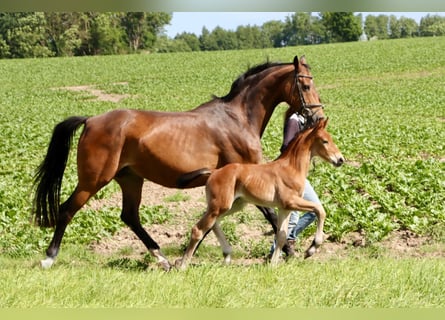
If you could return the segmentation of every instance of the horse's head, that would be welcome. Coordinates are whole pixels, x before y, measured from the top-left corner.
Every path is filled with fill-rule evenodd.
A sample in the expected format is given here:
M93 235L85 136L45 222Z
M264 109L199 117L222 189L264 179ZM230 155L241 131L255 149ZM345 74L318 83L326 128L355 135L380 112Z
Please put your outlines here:
M316 123L319 120L325 118L325 117L319 95L315 87L309 65L307 64L304 55L299 59L295 55L293 63L295 70L292 81L293 81L291 88L292 88L291 97L289 100L291 109L304 116L309 125Z
M337 167L341 166L345 161L343 156L338 148L334 142L330 134L325 130L329 119L320 119L316 124L309 136L313 139L311 150L311 156L318 156Z

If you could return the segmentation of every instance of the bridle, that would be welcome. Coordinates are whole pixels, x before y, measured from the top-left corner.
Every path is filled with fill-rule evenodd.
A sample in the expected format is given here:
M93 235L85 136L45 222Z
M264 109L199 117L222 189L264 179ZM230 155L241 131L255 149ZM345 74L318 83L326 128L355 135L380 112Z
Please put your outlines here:
M324 117L317 117L317 113L324 109L324 104L310 104L306 103L305 98L304 100L303 90L298 80L300 78L313 79L313 77L309 75L299 74L296 71L292 88L292 92L296 91L295 90L295 85L296 85L298 92L302 108L301 112L302 116L306 119L307 124L310 125L315 122L319 119ZM292 95L292 100L294 99L294 95Z

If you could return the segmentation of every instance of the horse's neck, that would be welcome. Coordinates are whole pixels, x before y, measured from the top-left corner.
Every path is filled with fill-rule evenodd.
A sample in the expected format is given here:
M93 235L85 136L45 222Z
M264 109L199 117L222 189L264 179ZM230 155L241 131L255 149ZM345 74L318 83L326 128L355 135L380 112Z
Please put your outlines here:
M249 123L256 127L261 137L275 109L278 104L284 101L284 96L283 92L287 90L286 85L286 78L289 72L286 68L277 66L278 70L269 74L254 84L252 84L250 90L244 90L242 96L240 97L244 108L244 112Z

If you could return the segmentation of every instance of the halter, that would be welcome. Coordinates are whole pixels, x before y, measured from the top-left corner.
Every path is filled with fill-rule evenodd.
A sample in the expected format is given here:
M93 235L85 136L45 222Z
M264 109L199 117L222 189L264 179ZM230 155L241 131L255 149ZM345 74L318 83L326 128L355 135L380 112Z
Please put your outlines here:
M324 105L322 104L307 104L304 98L303 94L303 90L298 80L298 78L302 78L313 79L313 77L309 75L306 75L295 73L295 82L294 80L292 91L295 91L295 84L296 84L302 108L302 114L308 124L315 122L314 118L315 116L319 111L324 109ZM312 110L316 108L318 109L315 112Z

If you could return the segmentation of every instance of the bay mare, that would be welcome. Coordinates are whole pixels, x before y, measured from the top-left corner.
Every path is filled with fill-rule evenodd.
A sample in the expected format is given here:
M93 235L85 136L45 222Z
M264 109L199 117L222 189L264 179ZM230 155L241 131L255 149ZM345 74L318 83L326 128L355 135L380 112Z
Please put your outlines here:
M281 255L281 250L286 241L290 211L314 212L317 217L317 227L314 239L310 247L306 250L305 257L310 257L323 242L323 228L326 214L322 205L304 199L303 195L306 177L310 166L310 161L313 156L318 156L337 167L344 163L344 158L332 139L331 135L325 130L328 120L321 119L314 127L304 130L298 137L291 141L288 147L278 159L269 163L257 164L250 164L232 163L218 169L209 170L205 168L185 175L181 180L184 185L203 175L209 176L206 185L207 209L204 215L192 228L189 244L182 258L176 261L176 268L185 269L203 236L223 217L241 210L248 202L261 206L278 208L278 221L277 244L271 259L271 264L277 264ZM226 240L218 238L225 256L231 251L231 247Z
M121 220L129 226L156 259L158 264L167 271L172 266L162 253L159 246L140 224L139 211L143 181L147 179L163 186L177 188L177 180L181 175L204 167L209 169L218 168L230 163L259 163L262 158L261 137L277 105L285 101L289 106L290 110L301 113L311 122L324 117L323 108L313 82L312 75L304 57L295 57L293 63L265 63L251 68L234 81L228 94L222 97L217 97L191 110L184 112L166 112L131 110L114 110L94 117L75 116L68 118L55 126L46 156L36 172L33 211L35 224L45 227L55 227L54 235L46 251L46 259L41 261L42 267L47 268L53 264L58 253L66 227L75 215L92 196L114 179L122 189L122 199ZM67 200L60 204L61 185L74 134L83 124L83 129L77 144L77 162L78 184ZM276 231L276 215L269 208L260 209ZM203 176L186 187L203 186L207 177ZM215 226L214 231L222 237L219 226Z

